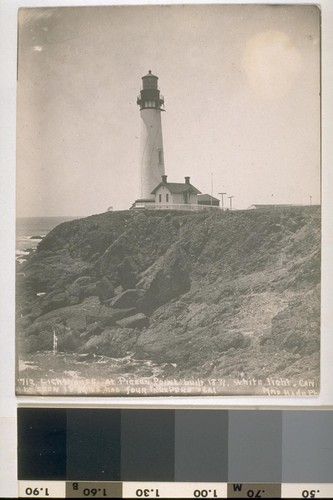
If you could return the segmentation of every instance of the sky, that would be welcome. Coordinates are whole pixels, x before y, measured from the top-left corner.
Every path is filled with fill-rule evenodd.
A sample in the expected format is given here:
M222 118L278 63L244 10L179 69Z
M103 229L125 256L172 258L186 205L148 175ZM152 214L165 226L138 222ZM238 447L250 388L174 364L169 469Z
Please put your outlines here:
M316 7L308 5L189 5L169 6L24 8L18 12L19 36L17 101L17 216L82 216L106 211L110 205L116 210L127 209L139 195L140 164L139 157L140 114L136 99L141 87L141 77L150 70L159 77L159 87L165 99L165 111L162 116L165 167L169 182L182 182L185 176L190 176L192 184L204 193L225 193L233 198L233 208L245 208L255 203L291 203L300 204L320 204L320 13Z

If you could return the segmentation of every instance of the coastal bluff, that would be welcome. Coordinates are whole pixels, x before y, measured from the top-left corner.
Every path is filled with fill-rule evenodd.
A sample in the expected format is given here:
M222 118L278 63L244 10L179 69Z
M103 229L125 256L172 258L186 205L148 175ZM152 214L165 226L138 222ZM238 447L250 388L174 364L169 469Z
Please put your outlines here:
M128 356L164 365L164 377L239 377L244 375L247 379L262 377L305 377L319 380L320 314L320 207L309 206L267 210L186 212L178 211L129 211L109 212L63 223L54 228L17 269L17 348L20 357L54 350L55 336L57 352L76 353L85 361L98 356L121 358Z

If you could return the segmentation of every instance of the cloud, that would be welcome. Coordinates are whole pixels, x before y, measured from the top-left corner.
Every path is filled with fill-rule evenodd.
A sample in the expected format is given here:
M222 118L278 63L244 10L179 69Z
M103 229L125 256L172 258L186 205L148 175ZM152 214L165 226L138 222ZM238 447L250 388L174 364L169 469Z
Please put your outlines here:
M43 51L43 49L44 47L40 45L37 45L33 47L33 50L39 52Z

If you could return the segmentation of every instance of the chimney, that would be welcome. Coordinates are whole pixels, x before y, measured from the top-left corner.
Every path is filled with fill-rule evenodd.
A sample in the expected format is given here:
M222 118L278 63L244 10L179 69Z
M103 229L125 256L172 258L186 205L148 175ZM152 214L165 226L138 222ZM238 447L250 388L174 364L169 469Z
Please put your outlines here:
M185 182L186 184L190 184L190 177L188 176L185 177Z
M162 183L165 184L167 183L167 175L162 175Z

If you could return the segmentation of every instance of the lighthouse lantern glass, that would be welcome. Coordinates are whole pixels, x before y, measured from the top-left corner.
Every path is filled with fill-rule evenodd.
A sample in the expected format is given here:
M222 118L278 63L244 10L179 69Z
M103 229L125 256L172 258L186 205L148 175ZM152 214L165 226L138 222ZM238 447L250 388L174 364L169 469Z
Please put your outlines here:
M156 89L158 88L157 83L158 78L156 77L143 77L143 89Z

